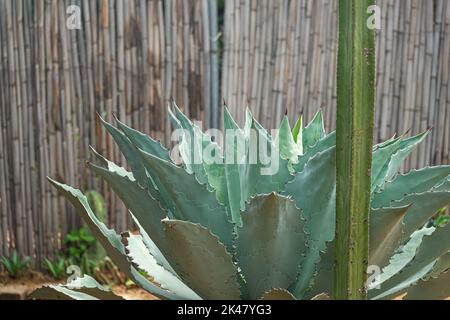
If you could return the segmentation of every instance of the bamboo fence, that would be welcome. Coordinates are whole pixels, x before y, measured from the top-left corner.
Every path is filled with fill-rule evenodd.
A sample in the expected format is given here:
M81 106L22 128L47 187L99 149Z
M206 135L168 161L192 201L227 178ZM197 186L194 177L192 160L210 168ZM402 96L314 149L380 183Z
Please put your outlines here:
M221 101L225 100L241 125L244 106L248 105L260 121L271 129L277 127L286 109L291 120L301 114L309 121L319 107L325 111L327 129L332 131L335 121L335 77L337 42L337 0L226 0L222 24L218 25L217 0L0 0L0 256L9 254L13 247L39 261L45 256L51 256L61 248L64 234L81 225L71 207L44 179L48 176L85 190L98 189L105 196L108 212L108 224L122 231L131 226L123 206L104 184L89 173L84 166L90 145L110 159L125 164L109 135L105 134L95 114L99 113L107 120L112 120L114 112L123 121L168 143L171 132L166 113L166 105L171 97L193 118L203 120L203 127L220 127ZM407 168L436 163L450 163L450 125L450 2L446 0L379 0L383 28L377 32L378 50L376 139L380 140L409 130L412 135L433 126L432 134L410 159ZM81 10L81 30L69 30L66 25L69 5L77 5Z
M208 113L208 127L211 108L205 108L213 103L219 107L218 87L215 96L211 94L213 85L218 86L217 51L212 39L217 31L211 24L217 25L217 10L213 2L205 0L176 1L170 0L69 0L0 0L0 250L0 256L10 254L12 248L18 248L22 254L33 256L39 262L43 256L51 256L61 248L64 235L81 224L70 206L46 181L46 175L85 190L96 189L103 191L109 210L109 224L123 230L131 225L122 204L102 183L87 172L84 163L89 157L89 144L110 159L123 164L123 160L111 139L102 129L96 114L101 114L107 121L112 121L114 113L123 121L164 141L168 140L171 133L166 112L166 104L172 96L192 117L202 119ZM81 15L81 29L70 30L66 22L72 13L65 12L70 5L79 6Z

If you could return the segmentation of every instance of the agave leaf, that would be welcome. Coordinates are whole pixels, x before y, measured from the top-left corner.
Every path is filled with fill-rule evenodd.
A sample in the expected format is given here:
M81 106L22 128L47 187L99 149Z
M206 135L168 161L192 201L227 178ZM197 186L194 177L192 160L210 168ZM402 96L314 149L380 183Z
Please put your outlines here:
M256 196L250 200L242 214L243 226L237 229L236 246L236 257L246 283L250 299L256 299L272 288L288 288L297 278L301 256L306 250L304 227L301 212L289 198L272 193L268 195Z
M303 129L302 124L302 116L300 116L297 120L295 125L293 129L292 130L292 135L295 142L299 147L301 151L301 153L303 148L302 139L302 133Z
M404 238L408 238L414 231L421 227L440 209L450 203L450 192L424 192L426 193L408 195L401 200L391 202L391 207L399 207L412 204L404 219Z
M302 152L293 137L287 116L284 116L280 126L277 138L275 144L278 144L281 155L282 158L287 159L292 163L298 163L298 157Z
M113 230L107 228L95 215L90 207L86 196L79 190L53 180L49 178L48 179L59 191L63 195L70 201L91 231L104 248L113 262L124 272L135 282L142 286L144 289L157 296L172 299L180 299L177 295L162 289L146 279L130 264L126 256L124 248L120 236Z
M177 275L175 271L171 266L164 255L163 254L145 230L141 225L134 215L130 212L130 214L134 222L137 226L142 237L142 241L143 241L149 252L154 258L160 266L161 266L168 271L177 276Z
M336 145L336 133L335 131L327 135L320 140L313 146L309 147L307 151L299 157L299 162L293 165L295 172L299 172L303 171L304 167L309 160L315 155L320 152L322 152Z
M274 167L271 168L267 165L263 164L263 160L258 157L258 161L254 162L251 158L253 153L260 154L255 149L247 154L247 165L240 166L241 188L242 195L241 198L241 210L245 206L245 202L255 195L281 191L285 185L292 177L288 165L288 160L282 158L275 148L270 137L264 130L259 129L256 121L252 121L251 128L258 134L248 136L248 147L257 146L259 152L262 145L266 144L268 149L267 153L271 155L275 152L276 160L279 163L276 171ZM270 165L275 166L272 162Z
M170 254L176 266L174 266L180 276L188 286L204 299L240 299L240 290L238 282L238 270L226 248L215 235L201 225L179 220L163 220L167 238L172 249Z
M152 187L152 185L149 181L144 167L142 162L136 149L126 135L110 124L103 119L99 116L102 123L107 130L111 135L119 147L120 150L126 159L132 170L134 176L138 182L140 186L145 187Z
M84 275L83 277L79 277L75 279L66 285L65 285L68 289L84 293L101 300L123 300L123 298L115 294L111 291L107 289L100 284L92 277L88 275Z
M404 161L407 157L417 146L420 143L426 138L430 131L431 130L427 130L427 131L415 136L401 141L400 148L392 157L389 163L386 174L383 181L388 181L392 179L396 175Z
M418 283L408 290L406 298L408 300L442 300L446 299L450 297L450 271L446 271L435 278L433 277L427 280L420 279Z
M104 179L122 201L126 207L130 210L139 223L160 249L164 252L170 249L166 245L164 231L160 221L167 217L167 212L161 208L160 204L144 189L139 186L135 180L126 175L122 175L117 171L110 167L111 171L109 171L94 164L88 163L91 170Z
M429 228L425 227L419 230L418 230L412 234L410 239L403 245L399 247L395 254L391 257L388 265L383 268L377 284L382 284L386 281L394 276L398 273L413 260L414 257L418 248L421 244L424 237L431 235L435 231L434 227ZM375 284L370 284L368 290L372 297L380 292L378 288L375 288Z
M127 255L132 263L139 269L143 270L152 278L153 282L159 284L162 288L178 295L184 299L195 300L202 299L188 287L176 276L158 264L156 260L150 253L147 247L144 243L143 239L141 235L133 235L127 232L122 234L122 240L125 246Z
M390 201L395 200L401 200L405 195L415 193L422 193L428 191L438 184L442 183L447 176L450 175L450 166L437 166L435 167L431 167L410 171L407 175L398 174L393 180L386 183L380 191L376 191L373 195L371 205L374 208L378 208L388 206L390 205Z
M82 292L78 292L74 290L71 290L62 285L47 285L39 288L32 292L28 299L45 300L97 300L99 299L89 295Z
M268 131L254 118L249 108L247 106L246 111L246 120L244 128L244 132L248 135L248 129L252 128L257 130L260 134L264 136L264 137L267 141L272 142L272 138Z
M377 187L383 183L388 167L390 160L392 156L400 147L401 137L393 139L390 143L385 145L381 145L373 151L372 161L371 176L371 192L373 192Z
M398 171L403 162L406 158L421 141L428 135L429 131L428 131L407 139L402 139L401 137L394 139L390 142L378 148L373 152L372 169L372 185L371 189L372 193L377 187L382 187L384 183L392 179Z
M151 167L165 187L170 192L171 202L168 208L173 214L176 219L200 224L209 229L230 249L232 244L232 232L233 226L228 219L226 208L219 203L214 192L209 191L206 186L199 183L194 175L187 173L184 169L173 164L153 156L140 150L143 158L147 165Z
M405 267L401 271L382 283L381 286L381 293L373 299L388 298L396 294L400 294L404 292L413 284L430 272L435 264L438 257L446 253L450 250L450 235L449 228L445 227L439 227L429 236L423 237L421 244L417 249L413 260Z
M84 275L83 277L80 277L67 284L51 285L41 287L34 291L29 297L29 299L48 300L98 300L96 299L105 300L123 300L123 298L106 289L93 278L88 275Z
M245 209L245 201L258 194L263 194L281 190L287 181L291 179L291 175L288 166L288 160L282 158L276 150L270 136L264 128L252 117L251 113L247 109L247 116L244 130L240 130L234 121L226 108L224 110L225 146L224 154L225 160L225 170L228 195L228 200L233 220L238 226L241 225L240 210ZM274 155L275 159L271 159L278 162L278 168L272 168L274 172L267 172L270 170L269 165L276 165L271 162L268 166L260 157L259 151L262 146L267 146L267 155ZM239 143L234 143L232 148L228 145L227 141L231 141L229 135L231 129L234 133ZM244 156L244 158L238 158L238 156Z
M396 142L396 135L395 133L392 137L387 140L377 144L373 146L373 152L381 148L383 148L391 144Z
M374 300L379 300L383 299L386 300L391 299L404 293L412 286L413 286L424 277L432 270L435 260L419 270L404 281L385 291L381 294L371 299Z
M260 299L261 300L296 300L294 296L288 291L284 289L280 288L274 288L264 293Z
M241 159L237 159L240 152L240 148L246 148L245 141L243 133L233 119L227 107L224 107L224 127L225 131L224 142L224 155L225 161L224 168L226 180L226 191L228 199L228 203L233 221L239 225L242 223L240 215L240 211L243 206L243 200L241 194L241 181L239 168L243 166L239 164ZM230 133L233 133L233 144L230 145L231 142ZM247 154L246 150L244 154Z
M446 252L448 253L445 253L439 257L436 263L433 268L432 273L431 271L430 277L437 277L442 273L447 272L450 268L450 251ZM448 292L449 294L449 298L450 296L450 292Z
M206 137L198 126L194 125L191 121L179 108L174 102L171 103L175 113L169 108L169 114L178 121L178 125L182 127L184 130L180 147L180 152L187 170L190 173L194 173L200 183L203 184L207 182L207 177L205 169L203 165L202 160L204 141L210 140L209 137ZM176 124L176 121L172 122Z
M320 294L319 294L313 297L311 300L331 300L331 297L326 293L322 293Z
M160 141L155 140L149 136L142 133L128 126L120 121L116 118L117 123L119 128L134 145L148 153L167 161L172 161L168 150L164 147L162 145Z
M401 243L403 236L403 220L410 206L402 206L404 207L392 208L371 209L370 218L369 243L370 244L369 251L369 265L376 265L381 267L387 265L391 256Z
M293 292L296 297L302 297L305 291L309 288L315 272L316 265L320 260L320 252L325 252L326 244L334 239L335 231L335 200L336 192L335 169L336 165L335 152L335 146L322 152L311 158L305 166L304 170L296 175L293 180L286 184L286 188L283 194L291 196L296 202L297 207L301 209L306 221L305 230L309 237L309 247L306 255L302 260L300 277L298 279Z
M442 191L449 192L450 190L450 176L448 179L438 186L437 186L432 190L435 191Z
M319 253L319 261L316 265L316 269L314 274L312 283L307 290L303 290L302 299L312 299L325 293L329 296L332 296L333 292L334 266L334 239L333 241L326 243L326 248L324 251Z
M225 169L223 164L224 160L221 155L220 148L216 143L212 141L210 136L202 132L202 130L188 119L174 103L176 115L169 108L169 113L175 125L178 129L184 129L179 147L182 158L188 172L194 173L201 184L208 182L208 189L212 189L216 190L218 201L222 204L227 204L227 193L225 175ZM198 154L198 159L194 156Z
M313 119L304 129L302 133L303 147L304 151L313 146L320 140L325 137L325 132L323 120L323 114L320 109L316 114Z

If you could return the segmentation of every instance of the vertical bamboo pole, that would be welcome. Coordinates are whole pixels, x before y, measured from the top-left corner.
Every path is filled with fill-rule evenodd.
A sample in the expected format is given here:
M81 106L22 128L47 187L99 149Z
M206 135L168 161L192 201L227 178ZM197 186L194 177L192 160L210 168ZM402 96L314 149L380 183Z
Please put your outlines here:
M339 0L339 39L337 81L337 129L336 164L337 185L336 206L336 238L335 257L336 261L335 276L335 299L365 299L367 295L365 286L368 257L368 216L370 203L371 163L373 132L375 88L375 37L374 30L369 29L366 24L368 16L367 8L374 4L374 0Z

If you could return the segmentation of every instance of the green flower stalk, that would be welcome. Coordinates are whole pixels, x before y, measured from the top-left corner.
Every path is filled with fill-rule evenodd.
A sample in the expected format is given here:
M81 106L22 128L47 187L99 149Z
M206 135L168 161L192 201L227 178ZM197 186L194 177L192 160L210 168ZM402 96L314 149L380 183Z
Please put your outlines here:
M339 0L339 36L337 84L336 173L336 233L335 252L336 256L335 277L335 299L365 299L367 295L366 288L366 273L368 265L369 245L369 215L371 191L371 173L375 88L375 37L374 30L369 29L367 25L368 16L367 11L368 7L374 4L374 0Z

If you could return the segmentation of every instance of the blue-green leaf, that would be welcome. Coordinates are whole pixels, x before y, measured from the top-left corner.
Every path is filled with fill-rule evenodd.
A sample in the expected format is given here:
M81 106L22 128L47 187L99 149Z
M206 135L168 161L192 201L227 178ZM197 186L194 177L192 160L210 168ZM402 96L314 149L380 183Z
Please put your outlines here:
M301 215L301 211L296 207L293 201L286 197L273 193L266 195L256 196L250 200L242 214L243 226L237 229L236 246L236 257L247 285L248 294L250 299L256 299L272 288L279 288L286 289L296 280L302 255L306 250L306 236L304 230L304 222Z

